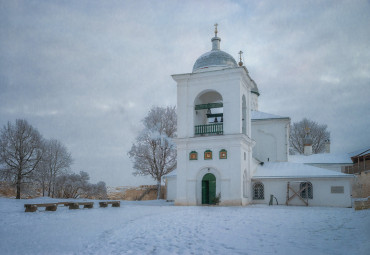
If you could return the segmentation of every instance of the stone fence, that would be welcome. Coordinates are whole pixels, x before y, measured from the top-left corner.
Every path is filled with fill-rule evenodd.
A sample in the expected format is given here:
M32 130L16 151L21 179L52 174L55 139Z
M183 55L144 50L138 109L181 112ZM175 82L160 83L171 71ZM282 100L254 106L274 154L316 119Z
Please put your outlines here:
M357 201L354 202L354 206L355 210L359 210L370 209L370 197L368 197L367 200L363 200Z

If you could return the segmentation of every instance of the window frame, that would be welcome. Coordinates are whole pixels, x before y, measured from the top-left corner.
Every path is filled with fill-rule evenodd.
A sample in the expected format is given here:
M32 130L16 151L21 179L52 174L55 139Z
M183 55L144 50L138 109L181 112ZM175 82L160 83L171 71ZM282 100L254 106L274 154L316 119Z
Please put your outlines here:
M313 199L313 186L311 182L307 181L303 182L301 182L300 185L300 190L304 187L305 187L306 184L308 184L307 190L302 190L300 193L301 198L306 199Z
M206 150L204 153L204 160L212 160L213 158L212 151L210 150ZM209 155L209 157L205 156L208 155Z
M219 152L219 159L227 159L227 150L225 149L221 149ZM224 154L224 156L221 155Z
M264 184L261 182L255 182L252 187L253 193L253 200L262 200L266 199L264 197Z
M198 153L195 151L191 151L189 154L189 160L198 160ZM195 157L191 157L194 155L195 155Z

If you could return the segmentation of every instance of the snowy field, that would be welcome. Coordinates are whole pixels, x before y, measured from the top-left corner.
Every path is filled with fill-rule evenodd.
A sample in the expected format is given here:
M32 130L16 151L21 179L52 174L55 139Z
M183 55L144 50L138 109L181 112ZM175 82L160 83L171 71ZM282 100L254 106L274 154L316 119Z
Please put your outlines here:
M47 198L23 200L0 198L0 254L311 254L331 254L370 254L370 210L355 211L351 208L295 207L254 205L245 207L176 207L164 201L121 202L121 208L99 208L97 203L90 209L70 210L66 207L60 206L56 212L45 212L43 208L34 213L24 213L24 203L42 203L54 201L66 201Z

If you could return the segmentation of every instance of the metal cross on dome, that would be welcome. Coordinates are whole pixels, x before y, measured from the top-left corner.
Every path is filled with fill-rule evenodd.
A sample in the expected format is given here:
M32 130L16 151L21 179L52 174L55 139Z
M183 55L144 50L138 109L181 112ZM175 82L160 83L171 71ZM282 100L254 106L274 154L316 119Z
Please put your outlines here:
M216 23L214 24L215 28L215 37L217 37L218 30L217 29L218 24Z
M239 66L243 66L242 57L243 52L240 50L238 54L240 55L240 57Z

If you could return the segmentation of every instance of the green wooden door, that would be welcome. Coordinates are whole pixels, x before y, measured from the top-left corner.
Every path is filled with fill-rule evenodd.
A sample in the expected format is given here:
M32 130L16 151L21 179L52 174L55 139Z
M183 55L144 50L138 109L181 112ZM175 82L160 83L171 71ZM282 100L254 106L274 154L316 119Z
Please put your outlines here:
M209 173L205 175L202 180L202 204L214 204L214 199L216 195L216 179L214 175L210 173Z

